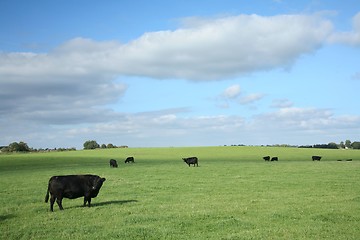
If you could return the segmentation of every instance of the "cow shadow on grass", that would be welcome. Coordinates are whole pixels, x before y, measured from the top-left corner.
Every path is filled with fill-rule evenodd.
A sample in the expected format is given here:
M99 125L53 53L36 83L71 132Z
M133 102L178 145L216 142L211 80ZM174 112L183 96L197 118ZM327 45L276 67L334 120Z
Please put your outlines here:
M92 202L91 204L91 208L95 207L99 207L109 205L120 205L134 202L138 202L138 200L111 200L113 201L97 202ZM66 209L81 208L86 208L89 206L80 205L74 206L76 205L71 206L63 205L65 211ZM55 206L57 209L57 206L55 202L54 208L55 210Z
M0 222L4 221L8 219L14 218L16 216L12 214L7 214L9 215L0 215Z
M92 207L95 207L102 206L115 204L120 205L129 203L138 202L137 200L114 200L112 201L108 201L96 203L91 204Z

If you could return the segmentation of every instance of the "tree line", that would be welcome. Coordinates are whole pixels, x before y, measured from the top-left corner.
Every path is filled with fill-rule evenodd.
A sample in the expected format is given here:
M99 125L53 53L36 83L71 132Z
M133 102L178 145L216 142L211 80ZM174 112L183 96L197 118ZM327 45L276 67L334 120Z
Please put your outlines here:
M52 149L48 148L43 149L43 148L36 149L28 146L28 144L22 141L18 142L15 142L11 143L7 146L0 146L0 152L4 153L19 152L46 152L59 151L57 152L64 151L75 151L76 149L75 147L67 148L56 148Z
M352 142L349 140L345 140L347 141L342 141L338 144L334 142L331 142L327 144L323 144L305 145L297 146L285 144L265 145L268 147L287 147L310 148L334 149L360 149L360 141L356 141ZM0 146L0 153L23 152L39 152L62 151L76 151L76 147L66 148L57 148L51 149L47 148L45 149L39 148L41 149L36 149L29 147L27 143L22 141L16 142L11 143L7 146ZM123 145L117 146L111 143L105 144L100 144L95 140L88 140L84 142L83 147L84 150L97 149L123 148L128 148L128 145ZM230 145L233 146L247 146L243 144L237 145Z
M83 144L84 150L97 149L102 148L100 149L113 148L127 148L129 147L125 145L117 146L111 143L105 144L104 143L100 145L101 144L98 144L96 140L88 140Z
M338 144L334 142L331 142L327 144L317 144L311 145L299 146L299 148L315 148L332 149L360 149L360 142L358 141L351 142L350 140L346 140L345 142L342 141Z

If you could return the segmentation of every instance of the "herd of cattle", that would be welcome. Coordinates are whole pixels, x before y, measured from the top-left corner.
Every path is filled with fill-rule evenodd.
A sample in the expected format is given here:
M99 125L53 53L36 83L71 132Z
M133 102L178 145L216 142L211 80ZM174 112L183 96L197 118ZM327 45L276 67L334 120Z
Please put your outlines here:
M279 161L279 158L278 157L274 157L270 158L270 156L266 156L262 158L266 161ZM322 156L313 156L311 157L313 161L320 161L321 157Z
M275 157L265 156L262 158L266 161L277 161L279 160L278 157ZM315 161L320 161L322 157L320 156L312 156L312 160Z
M279 160L278 157L272 157L272 158L269 156L265 156L262 158L266 161L277 161ZM322 157L323 156L312 156L312 161L320 161ZM336 161L352 161L352 159L339 159Z
M62 201L63 198L76 199L74 198L84 197L84 206L88 205L89 208L91 204L91 198L95 198L98 194L102 186L106 179L95 175L86 174L88 175L74 175L54 176L49 179L47 193L45 197L45 202L47 203L49 199L49 194L51 195L50 200L50 211L53 211L53 207L55 200L58 205L60 210L63 210ZM198 168L198 157L190 157L181 159L190 167L190 165L197 166ZM111 168L117 168L119 163L114 159L110 159L109 163ZM264 156L263 159L266 161L277 161L280 159L277 157ZM135 163L134 157L128 157L125 159L125 163ZM312 156L312 161L320 161L322 157L320 156ZM346 159L343 161L352 161L352 159Z
M118 166L117 161L114 159L110 159L110 167L112 167L117 168ZM135 163L135 161L134 157L128 157L125 159L125 163Z

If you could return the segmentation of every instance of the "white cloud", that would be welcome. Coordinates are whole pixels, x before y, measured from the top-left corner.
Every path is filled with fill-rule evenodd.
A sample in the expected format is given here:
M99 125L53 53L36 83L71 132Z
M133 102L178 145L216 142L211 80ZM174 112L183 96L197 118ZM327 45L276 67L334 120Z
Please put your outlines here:
M123 75L137 75L155 78L177 78L193 80L208 80L229 78L234 76L272 68L285 67L291 64L300 56L317 50L332 31L332 23L315 15L281 15L270 17L264 17L257 15L240 15L215 19L195 20L190 21L187 27L181 28L174 31L163 31L146 33L139 38L126 44L121 44L115 41L99 42L88 39L78 38L70 40L49 53L45 54L23 53L1 53L0 58L0 76L6 76L13 81L23 81L22 77L36 81L47 75L63 77L63 82L75 76L96 75L104 76Z
M118 54L121 58L118 65L123 72L131 75L138 74L158 78L181 78L195 80L207 80L227 78L255 71L288 66L303 54L315 51L323 42L331 31L332 27L331 23L315 16L299 15L283 15L271 17L264 17L256 15L240 15L238 16L228 17L210 20L194 20L192 25L188 22L188 27L172 31L165 31L148 33L136 40L125 45Z
M272 102L271 107L276 108L289 108L293 106L293 102L292 102L288 99L274 99Z
M114 83L114 79L120 75L137 75L155 78L181 78L193 80L204 80L223 79L256 71L286 66L292 63L301 55L315 51L322 43L331 30L331 23L314 15L282 15L270 17L264 17L256 15L241 15L214 19L192 19L187 26L173 31L163 31L146 33L136 40L124 44L114 41L98 42L90 39L76 38L64 43L48 53L0 53L0 94L2 118L9 119L16 113L36 111L43 112L42 116L50 115L57 110L70 113L62 116L65 125L67 115L72 123L71 113L80 114L79 109L91 109L115 102L125 93L127 86L118 83ZM240 88L237 84L224 91L224 96L230 99L239 97Z
M73 146L81 148L84 141L94 139L101 143L112 143L118 145L140 146L144 147L159 146L189 146L235 144L273 144L278 143L303 144L326 143L330 141L338 141L346 139L356 139L360 130L360 116L335 116L331 110L327 109L288 107L246 118L239 115L226 116L222 115L210 115L186 117L181 116L182 111L178 109L132 114L111 114L104 112L98 112L99 119L103 117L103 121L97 121L74 126L68 125L57 126L51 125L38 125L30 121L26 126L15 120L11 123L16 126L16 130L8 128L1 130L4 143L8 144L13 141L26 141L33 147L68 147ZM23 138L15 139L9 137L17 134Z
M252 93L254 94L250 94L240 98L240 104L250 104L260 100L261 99L265 96L265 94L259 93Z
M221 95L223 98L228 99L234 99L238 97L240 95L241 91L240 85L236 84L237 85L233 85L225 89Z
M360 46L360 12L354 16L352 20L353 30L349 32L336 32L332 34L329 38L329 41L333 43L341 43L350 45L355 46Z
M276 111L254 116L250 118L245 118L237 115L229 116L219 115L191 117L180 117L177 115L157 113L159 114L128 114L120 121L116 120L107 123L97 124L95 126L73 129L63 134L76 136L80 135L84 138L95 138L100 142L111 142L119 145L121 144L133 146L187 146L237 144L241 143L248 144L273 144L277 143L304 144L326 143L330 141L334 141L346 139L356 139L357 135L356 133L360 131L360 116L335 116L331 111L326 109L306 108L293 108L288 108L280 109Z
M287 108L282 108L276 111L258 115L255 119L255 123L262 122L266 122L270 125L275 128L279 127L284 129L303 130L307 130L314 129L318 130L339 129L345 129L358 128L360 127L355 125L360 122L360 117L356 116L334 116L334 113L328 109L306 108L289 107Z

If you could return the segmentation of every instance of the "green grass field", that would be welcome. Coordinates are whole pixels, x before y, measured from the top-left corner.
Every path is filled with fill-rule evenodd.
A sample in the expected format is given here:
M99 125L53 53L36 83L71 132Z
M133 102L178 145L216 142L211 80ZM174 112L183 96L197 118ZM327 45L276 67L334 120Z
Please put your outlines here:
M0 174L1 178L0 199L0 225L1 239L360 239L360 150L331 150L263 147L195 147L193 148L139 148L96 150L70 152L0 155ZM49 212L49 204L44 203L48 180L52 175L81 174L97 174L107 179L99 193L98 197L93 199L91 208L82 207L83 199L63 200L64 211L60 211L55 203L53 212ZM194 155L199 157L199 167L188 167L180 158ZM266 155L279 156L279 162L263 162L262 157ZM117 159L119 164L117 169L109 167L109 158ZM134 156L136 164L123 164L126 156ZM320 155L324 158L319 162L311 161L311 155ZM352 158L351 162L336 160Z

